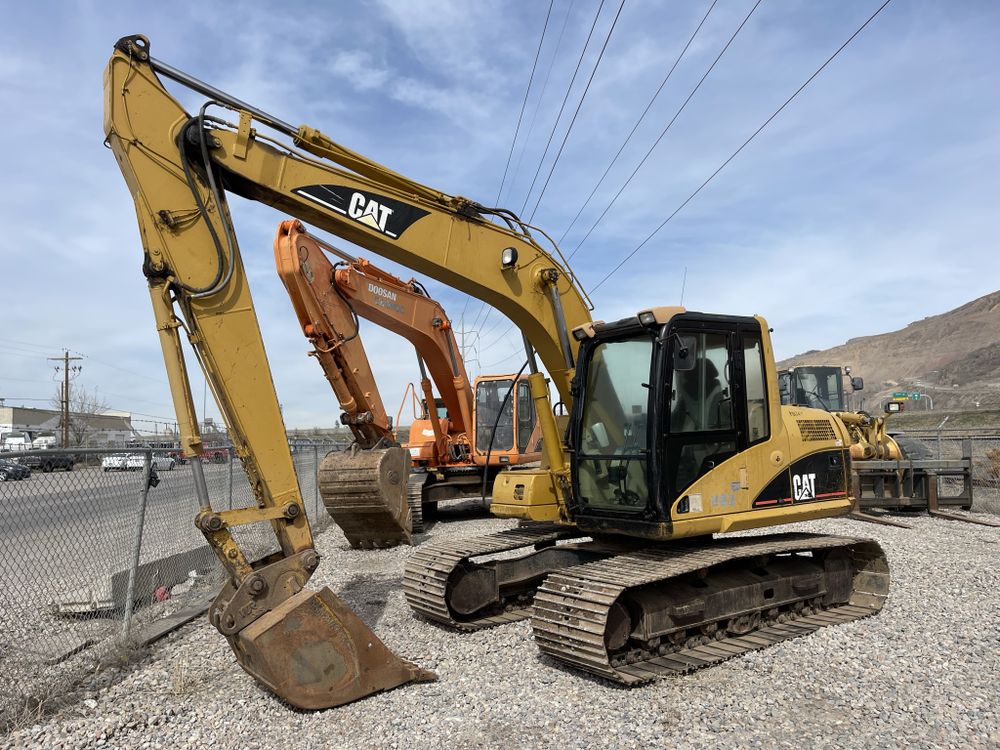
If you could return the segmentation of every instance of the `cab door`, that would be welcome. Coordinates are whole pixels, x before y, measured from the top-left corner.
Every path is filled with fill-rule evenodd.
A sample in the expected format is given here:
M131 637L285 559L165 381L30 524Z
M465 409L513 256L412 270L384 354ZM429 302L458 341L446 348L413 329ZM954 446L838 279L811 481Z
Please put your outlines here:
M746 401L742 373L742 359L737 350L739 344L738 323L717 320L703 321L679 319L668 334L664 404L661 433L666 435L661 477L661 495L668 507L693 482L746 447Z

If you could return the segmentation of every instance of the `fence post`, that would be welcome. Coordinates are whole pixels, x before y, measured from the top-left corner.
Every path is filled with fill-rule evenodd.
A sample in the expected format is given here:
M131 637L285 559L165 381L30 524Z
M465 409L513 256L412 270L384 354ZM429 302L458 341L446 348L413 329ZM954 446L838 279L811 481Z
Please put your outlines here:
M319 468L319 445L314 442L314 470L313 474L314 482L314 508L313 523L318 523L319 517L319 478L318 474Z
M937 458L939 459L943 458L942 453L941 432L944 426L951 416L949 415L943 419L937 427Z
M124 640L129 635L134 605L134 600L137 572L139 564L144 526L144 518L146 509L152 464L152 449L145 449L144 454L144 467L137 521L134 537L131 564L129 571L126 596L124 617L121 636Z
M229 510L233 510L233 462L234 456L232 447L230 447L227 452L228 464L228 475L227 488L228 506Z

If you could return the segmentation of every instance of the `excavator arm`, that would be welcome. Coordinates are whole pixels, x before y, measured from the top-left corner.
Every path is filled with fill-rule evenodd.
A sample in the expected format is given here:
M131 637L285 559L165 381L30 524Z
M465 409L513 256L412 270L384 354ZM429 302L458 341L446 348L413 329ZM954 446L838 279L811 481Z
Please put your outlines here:
M255 493L257 508L213 511L199 461L193 461L200 511L196 520L230 577L210 611L211 622L227 637L241 666L266 686L296 706L311 708L336 705L432 675L397 657L327 588L313 593L304 585L318 565L250 292L225 197L225 190L266 203L495 306L518 326L551 375L562 400L568 404L576 348L567 331L590 321L589 306L570 273L535 240L532 230L513 215L424 187L340 146L311 127L295 128L150 57L147 38L135 35L119 40L104 75L106 143L114 153L135 203L151 300L186 455L199 456L201 443L180 337L182 327L201 365ZM568 489L568 466L548 400L547 389L529 348L532 393L538 405L549 463L549 491L559 498ZM229 530L238 525L270 522L280 551L262 560L248 561ZM211 98L194 118L166 91L157 72ZM261 134L253 126L254 119L291 138L297 149ZM205 113L211 103L230 109L239 122L230 124ZM486 216L497 216L505 226L491 225Z
M319 470L320 491L326 508L354 548L381 548L411 541L413 533L421 529L422 507L421 485L413 489L408 481L411 456L393 437L359 332L359 316L408 338L415 347L421 372L421 384L427 403L434 405L434 396L426 371L426 360L457 423L455 431L435 414L429 419L434 439L430 446L437 464L447 463L451 450L469 446L463 429L470 423L472 395L445 312L414 279L408 282L307 234L300 221L281 222L274 244L277 271L286 288L301 325L345 412L340 419L354 431L356 441L348 451L333 451L324 458ZM327 253L341 257L333 264Z
M359 334L357 317L351 305L332 281L336 272L332 264L323 256L301 257L297 244L279 241L286 226L294 222L284 222L274 246L275 258L279 276L286 288L304 334L313 346L311 354L318 360L343 410L341 421L350 428L358 445L365 450L382 443L394 442L392 426L377 387L365 349Z
M297 311L307 306L318 315L342 326L356 316L370 321L408 340L415 348L422 370L425 365L447 408L453 433L471 432L473 395L451 324L440 303L430 297L416 280L405 281L362 258L354 257L309 234L299 221L285 221L280 225L275 242L275 254L279 273L287 288ZM306 336L311 335L305 326L318 324L300 316ZM425 398L429 387L426 376L422 371ZM341 260L332 264L326 254L337 255Z

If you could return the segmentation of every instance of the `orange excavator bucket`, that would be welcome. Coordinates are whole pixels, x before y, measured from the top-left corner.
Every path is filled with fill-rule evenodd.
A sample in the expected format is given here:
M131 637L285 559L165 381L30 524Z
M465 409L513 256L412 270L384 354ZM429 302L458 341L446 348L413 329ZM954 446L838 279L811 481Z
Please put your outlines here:
M345 603L325 586L318 592L303 589L228 639L241 666L267 688L294 706L304 709L322 709L341 705L412 682L436 681L435 674L395 655Z
M409 505L408 478L410 471L410 456L407 450L398 446L384 448L360 449L355 445L348 450L330 452L321 463L318 475L321 496L329 514L343 531L352 547L366 549L389 547L412 542L413 520Z

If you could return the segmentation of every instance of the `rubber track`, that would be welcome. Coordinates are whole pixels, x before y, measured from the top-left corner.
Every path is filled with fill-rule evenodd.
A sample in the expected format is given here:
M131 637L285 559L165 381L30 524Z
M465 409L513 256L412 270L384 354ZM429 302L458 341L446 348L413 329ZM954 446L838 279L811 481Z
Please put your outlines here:
M410 473L408 480L408 494L407 499L411 521L411 533L415 534L424 532L424 526L422 513L423 507L423 487L427 479L427 473Z
M448 581L454 569L470 558L524 548L534 549L535 545L569 538L586 536L574 528L552 524L536 524L529 527L520 527L497 533L465 539L443 541L422 545L410 555L405 565L403 586L406 599L413 610L427 618L463 630L475 630L524 619L530 615L530 606L521 607L492 616L471 620L454 620L447 603Z
M888 568L860 572L867 563L884 558L878 545L871 540L801 534L784 534L767 536L716 540L694 548L649 548L577 566L548 575L535 595L532 622L535 640L541 650L561 662L627 685L643 684L667 675L686 673L835 624L839 624L875 614L882 608L888 587ZM627 589L646 585L740 558L842 547L851 547L856 570L850 603L778 624L765 624L746 635L724 639L619 666L612 666L603 638L610 607Z

